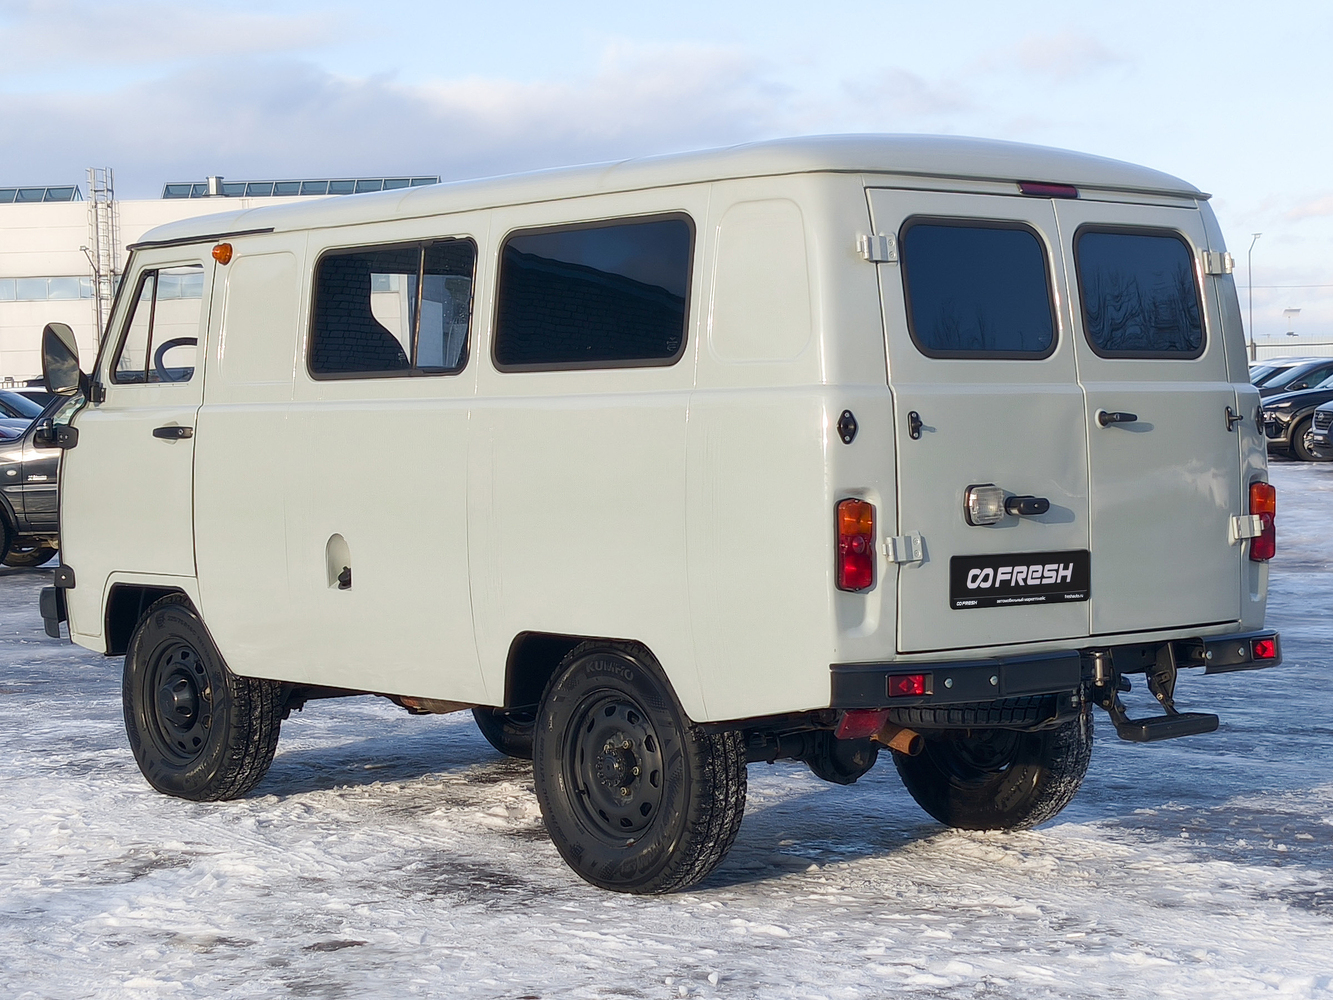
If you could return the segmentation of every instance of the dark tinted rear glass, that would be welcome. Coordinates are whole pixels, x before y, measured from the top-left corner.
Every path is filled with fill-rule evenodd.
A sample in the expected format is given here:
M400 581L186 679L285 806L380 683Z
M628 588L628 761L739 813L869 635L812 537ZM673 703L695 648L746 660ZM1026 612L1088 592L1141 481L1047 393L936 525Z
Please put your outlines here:
M471 240L441 240L424 246L338 250L322 257L316 269L314 313L309 362L310 371L316 378L375 376L421 373L441 374L459 371L465 365L471 305L475 247Z
M502 252L494 355L499 368L576 368L668 364L680 356L684 345L693 229L686 219L675 217L650 221L623 222L516 235L507 241Z
M1048 355L1054 347L1055 327L1044 246L1032 230L1017 224L930 222L909 222L900 237L901 257L911 337L920 351L931 357L987 358L1040 358Z
M1086 335L1095 352L1106 357L1189 358L1202 354L1203 336L1200 301L1193 268L1193 254L1183 239L1174 233L1084 229L1075 236L1075 252Z

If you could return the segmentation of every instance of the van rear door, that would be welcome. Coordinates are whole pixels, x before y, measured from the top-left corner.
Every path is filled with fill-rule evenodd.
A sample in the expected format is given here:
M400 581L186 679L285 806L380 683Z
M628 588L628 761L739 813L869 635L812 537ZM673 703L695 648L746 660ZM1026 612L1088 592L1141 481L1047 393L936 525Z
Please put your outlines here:
M1102 634L1236 621L1239 617L1243 547L1230 541L1230 517L1242 511L1237 391L1229 380L1224 340L1201 296L1202 254L1208 245L1200 210L1072 200L1055 204L1071 289L1075 352L1087 409L1086 437L1090 461L1092 634Z
M920 533L923 558L901 564L898 580L898 649L907 653L1082 637L1088 635L1088 550L1090 545L1084 400L1078 385L1064 293L1064 268L1052 202L1030 198L869 189L874 232L896 238L898 260L879 264L895 424L899 534ZM990 484L1007 498L1038 497L1050 507L1041 513L1004 513L992 524L970 524L964 508L968 488Z

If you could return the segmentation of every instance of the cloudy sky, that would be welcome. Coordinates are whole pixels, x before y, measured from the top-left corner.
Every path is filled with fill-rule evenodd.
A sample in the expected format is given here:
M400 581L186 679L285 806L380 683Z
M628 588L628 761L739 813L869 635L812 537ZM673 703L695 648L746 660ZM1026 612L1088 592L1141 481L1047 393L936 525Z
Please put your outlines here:
M873 131L976 135L1066 147L1143 163L1179 175L1211 193L1246 291L1245 254L1254 232L1255 328L1260 337L1282 335L1284 307L1301 308L1300 330L1333 336L1333 77L1333 4L1145 1L1084 3L843 1L835 4L685 0L656 5L565 0L555 3L378 0L368 4L232 0L227 5L0 0L0 185L81 182L87 165L112 165L120 197L157 197L163 182L221 174L233 179L431 173L458 178L800 134Z

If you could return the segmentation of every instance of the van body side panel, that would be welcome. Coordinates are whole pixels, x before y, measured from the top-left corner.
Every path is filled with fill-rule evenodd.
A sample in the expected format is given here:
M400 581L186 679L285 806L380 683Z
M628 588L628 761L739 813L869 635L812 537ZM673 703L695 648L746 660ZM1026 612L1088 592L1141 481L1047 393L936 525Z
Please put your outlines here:
M686 571L685 490L686 425L701 316L707 307L700 272L701 225L707 211L707 188L695 187L557 201L494 211L487 259L494 265L508 236L517 230L569 227L601 221L688 214L695 226L684 352L671 364L562 370L498 371L493 361L494 281L478 305L475 359L479 382L468 433L467 555L478 652L492 704L504 700L506 658L515 636L529 630L645 643L661 664L690 717L705 717L693 655Z
M135 253L135 270L124 277L131 287L111 327L112 344L103 352L101 380L107 391L104 403L86 406L72 421L80 433L79 446L66 452L62 469L62 559L78 571L78 586L66 592L72 635L78 643L102 650L104 600L112 573L133 574L162 586L176 586L196 575L192 511L194 439L190 436L163 438L153 433L162 428L186 428L175 433L192 436L203 392L205 352L209 326L209 293L214 267L205 247L173 247ZM156 378L151 357L168 340L193 339L198 343L175 347L169 364L194 365L188 380L114 383L109 373L127 323L141 324L153 310L152 295L143 303L135 292L145 271L187 268L203 280L191 282L188 297L181 297L180 284L162 298L156 320L157 344L147 344L147 370Z
M1079 376L1086 398L1092 510L1092 632L1097 635L1240 620L1240 568L1246 547L1230 542L1230 519L1242 511L1237 430L1227 428L1226 413L1238 405L1236 389L1229 377L1226 343L1214 312L1203 309L1203 347L1198 357L1106 356L1095 351L1075 250L1081 231L1182 240L1182 288L1200 287L1201 253L1208 246L1199 210L1063 200L1056 205L1069 274ZM1097 418L1098 411L1131 413L1138 420L1103 426ZM1116 309L1127 300L1123 292L1111 290L1091 308ZM1143 288L1144 298L1159 291Z
M1078 388L1064 292L1064 269L1050 202L1036 199L871 189L867 192L876 232L899 236L901 262L879 264L897 444L898 533L922 535L924 559L898 566L898 651L921 652L1087 636L1089 621L1087 600L989 604L987 589L1016 568L1044 573L1048 565L1066 567L1090 547L1083 398ZM1050 347L1045 356L1012 358L1000 350L965 352L971 341L958 340L953 354L929 357L919 344L932 335L954 344L934 327L912 331L904 269L941 281L944 313L966 279L945 269L931 275L900 236L916 223L945 231L1017 234L1034 260L1029 274L1034 301L1043 301ZM1049 500L1050 511L1036 516L1006 516L994 525L970 525L963 514L967 489L990 483L1012 496L1031 495ZM956 559L987 559L993 575L968 575L977 592L954 593L952 561ZM917 320L924 324L950 320L923 312ZM972 607L953 603L976 596ZM989 316L976 320L984 334ZM952 317L966 325L971 314Z
M287 572L286 484L292 469L306 458L293 448L289 435L289 418L303 301L304 232L237 242L233 261L218 271L215 286L214 330L207 359L208 376L196 434L195 505L198 572L202 614L230 669L241 675L296 681L309 680L298 644Z
M357 375L317 380L309 374L309 321L303 327L287 434L297 460L289 475L286 500L287 568L293 638L303 676L313 683L380 692L479 703L488 701L473 643L467 552L467 437L477 358L458 374L376 377ZM479 214L322 231L310 238L307 274L326 250L390 245L454 237L485 245L487 215ZM478 257L475 284L489 280L484 256ZM339 574L347 568L350 587L339 586Z
M874 586L864 593L840 593L834 587L835 505L840 498L857 497L873 502L883 525L894 521L892 428L875 269L858 255L857 239L869 226L861 180L853 175L804 175L714 183L708 225L712 303L690 413L688 462L690 587L697 662L711 719L820 708L830 703L827 663L837 658L882 657L893 649L895 579L881 567ZM844 408L853 410L861 428L853 445L842 444L835 427Z

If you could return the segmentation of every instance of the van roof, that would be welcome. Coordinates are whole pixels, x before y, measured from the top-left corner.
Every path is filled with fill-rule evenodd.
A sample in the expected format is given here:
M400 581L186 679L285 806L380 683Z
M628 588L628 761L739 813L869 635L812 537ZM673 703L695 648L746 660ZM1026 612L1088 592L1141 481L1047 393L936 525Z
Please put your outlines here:
M561 198L745 177L824 172L883 174L976 181L1032 181L1075 185L1081 189L1161 195L1198 199L1209 197L1190 184L1166 173L1116 160L1052 148L1004 141L948 136L865 134L804 137L758 142L708 150L553 169L375 193L327 198L214 214L167 224L147 233L139 245L183 241L220 234L262 230L288 231L466 211Z

